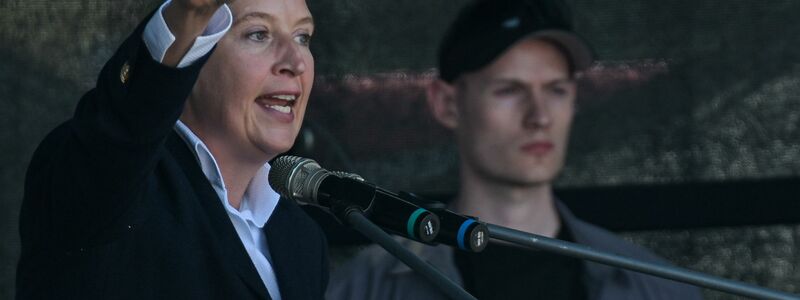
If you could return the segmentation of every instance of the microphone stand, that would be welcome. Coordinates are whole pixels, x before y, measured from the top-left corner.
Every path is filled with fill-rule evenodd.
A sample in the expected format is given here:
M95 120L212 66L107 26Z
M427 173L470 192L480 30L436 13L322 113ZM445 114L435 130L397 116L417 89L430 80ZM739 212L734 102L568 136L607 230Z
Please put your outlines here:
M611 266L618 267L703 287L733 294L759 299L798 300L798 295L791 294L737 281L717 277L699 272L658 263L647 262L633 259L614 254L601 252L586 246L546 237L501 226L487 223L489 230L489 236L494 240L506 241L522 248L547 251L584 260L591 261Z
M438 287L451 299L465 300L478 300L471 295L428 263L422 260L401 245L388 234L366 218L362 210L358 207L354 205L347 205L343 210L334 209L335 215L361 233L369 239L375 242L412 269L433 283Z

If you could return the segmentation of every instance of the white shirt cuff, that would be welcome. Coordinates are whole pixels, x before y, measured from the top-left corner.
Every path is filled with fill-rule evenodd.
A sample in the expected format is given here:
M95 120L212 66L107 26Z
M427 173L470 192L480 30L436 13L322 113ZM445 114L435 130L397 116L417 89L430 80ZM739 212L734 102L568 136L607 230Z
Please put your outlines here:
M202 34L196 38L192 46L185 56L182 58L177 67L181 68L191 64L201 57L207 54L225 34L230 29L232 22L232 13L227 5L222 5L214 14L210 20L208 25ZM158 10L148 22L143 33L143 40L153 59L161 63L165 55L170 46L174 43L175 38L167 25L163 15L163 9L172 2L168 0L160 6Z

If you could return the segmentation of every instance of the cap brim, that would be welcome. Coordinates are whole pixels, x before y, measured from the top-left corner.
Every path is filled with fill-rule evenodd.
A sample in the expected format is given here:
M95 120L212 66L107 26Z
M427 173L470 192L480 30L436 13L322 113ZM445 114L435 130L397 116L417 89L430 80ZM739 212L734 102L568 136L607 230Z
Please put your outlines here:
M537 38L547 38L559 43L568 51L575 68L575 71L582 71L591 67L594 62L594 56L593 52L585 41L580 37L574 33L568 31L548 29L550 30L541 30L533 33L528 37Z

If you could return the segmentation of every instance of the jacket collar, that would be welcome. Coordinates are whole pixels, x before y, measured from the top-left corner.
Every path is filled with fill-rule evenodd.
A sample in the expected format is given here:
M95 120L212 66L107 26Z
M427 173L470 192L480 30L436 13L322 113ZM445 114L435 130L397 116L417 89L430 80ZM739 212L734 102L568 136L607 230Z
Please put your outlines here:
M602 248L608 241L602 238L606 233L599 234L596 227L577 218L565 204L559 200L555 200L556 208L562 221L562 226L566 226L571 232L576 243L597 248ZM612 268L608 266L583 260L587 278L596 280L612 277L617 269Z

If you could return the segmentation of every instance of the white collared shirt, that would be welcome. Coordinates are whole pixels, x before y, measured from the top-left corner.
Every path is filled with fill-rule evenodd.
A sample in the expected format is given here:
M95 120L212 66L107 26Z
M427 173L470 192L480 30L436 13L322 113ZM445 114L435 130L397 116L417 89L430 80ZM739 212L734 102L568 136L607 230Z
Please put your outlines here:
M188 145L196 157L204 174L211 184L221 201L241 241L272 299L280 300L281 298L276 276L271 264L266 235L263 228L276 207L280 197L268 184L269 164L265 163L248 185L238 210L228 203L227 190L217 163L213 155L202 141L183 122L177 121L176 130ZM203 34L197 38L191 48L178 64L179 68L187 66L208 53L231 27L232 15L227 5L223 5L213 16ZM163 17L163 9L171 2L167 0L159 9L146 26L143 36L144 42L154 60L162 61L167 50L176 39L170 31Z

